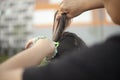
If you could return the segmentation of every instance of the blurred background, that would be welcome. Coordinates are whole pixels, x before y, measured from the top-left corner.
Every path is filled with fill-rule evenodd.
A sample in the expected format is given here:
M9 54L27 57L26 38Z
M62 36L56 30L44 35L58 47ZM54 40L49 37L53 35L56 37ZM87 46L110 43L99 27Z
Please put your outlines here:
M25 49L24 48L24 47L27 40L31 38L39 35L48 37L50 40L52 37L52 28L54 16L55 13L58 8L59 5L62 0L0 0L0 62L1 61L3 60L1 56L5 56L10 57L19 52ZM105 40L112 35L120 33L120 27L117 25L113 24L110 18L104 9L97 9L93 11L88 11L83 13L79 16L73 19L71 24L67 31L70 31L75 33L86 42L87 45L90 46L96 43L99 43Z

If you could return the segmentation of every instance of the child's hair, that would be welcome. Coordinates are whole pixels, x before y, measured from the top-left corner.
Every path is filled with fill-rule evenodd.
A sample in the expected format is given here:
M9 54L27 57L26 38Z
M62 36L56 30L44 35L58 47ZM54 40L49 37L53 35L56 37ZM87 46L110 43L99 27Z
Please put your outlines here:
M70 19L68 19L65 13L63 14L62 15L57 21L56 17L58 12L56 12L54 17L53 30L53 41L58 41L59 39L62 35L64 31L68 25L70 21Z
M56 19L57 11L54 18L53 31L53 41L59 42L59 45L57 49L58 51L55 57L53 58L57 58L61 56L62 54L63 56L63 53L67 51L71 51L76 48L87 47L85 43L83 43L85 42L81 40L76 34L69 32L64 32L67 26L69 25L70 19L68 19L65 13L63 14L62 15L57 21Z
M68 54L72 51L77 48L82 48L80 49L85 48L87 47L84 41L77 36L76 34L69 32L64 32L63 34L59 39L59 45L57 49L57 53L55 57L53 58L57 58L65 54Z

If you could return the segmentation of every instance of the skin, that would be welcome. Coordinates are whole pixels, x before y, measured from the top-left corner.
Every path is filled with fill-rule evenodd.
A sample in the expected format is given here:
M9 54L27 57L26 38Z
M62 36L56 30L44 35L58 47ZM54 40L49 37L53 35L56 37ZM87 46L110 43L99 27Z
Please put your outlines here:
M28 49L22 52L8 60L2 64L0 66L0 80L22 80L22 76L24 69L28 67L35 66L45 57L53 53L54 52L54 48L53 43L48 40L44 39L40 40L38 40L36 44L37 45L35 45ZM67 13L68 18L70 18L70 19L75 17L86 11L99 8L105 8L111 17L112 19L115 23L120 25L120 12L119 7L120 9L120 4L119 0L90 0L92 1L88 0L63 0L63 1L60 6L59 11L58 9L57 19L59 19L59 17L60 17L62 13ZM47 48L48 50L45 49ZM33 58L34 55L34 60ZM20 64L15 64L18 63ZM26 60L26 64L25 62ZM12 64L14 65L11 65Z
M68 18L72 18L77 16L86 11L99 8L103 8L104 7L103 2L102 0L91 0L93 1L87 0L63 0L63 1L60 5L60 7L58 11L58 15L57 18L59 18L60 17L62 13L67 13Z
M68 18L73 18L77 16L86 11L95 9L100 8L105 8L106 9L108 13L111 17L114 23L118 24L119 26L120 24L120 10L117 10L120 8L120 4L119 0L90 0L92 1L88 0L63 0L63 1L60 6L60 10L59 8L57 19L59 19L59 17L60 17L62 13L67 13Z
M25 46L25 50L26 49L30 48L30 46L34 45L34 42L36 38L31 38L33 39L29 39L26 44Z
M21 77L22 74L24 69L30 67L37 66L43 59L44 58L48 56L53 54L55 49L54 43L51 41L47 39L41 39L37 41L33 46L28 49L24 50L24 51L19 53L13 57L4 62L5 63L0 64L0 80L22 80ZM14 76L15 75L17 76Z
M119 26L120 24L120 9L119 11L120 7L120 1L118 0L103 0L105 7L108 13L112 19L114 23L118 24Z

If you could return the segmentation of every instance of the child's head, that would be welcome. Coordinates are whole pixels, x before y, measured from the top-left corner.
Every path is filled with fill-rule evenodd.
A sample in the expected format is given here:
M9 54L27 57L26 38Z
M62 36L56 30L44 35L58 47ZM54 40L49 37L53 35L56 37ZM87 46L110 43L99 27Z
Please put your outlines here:
M71 20L67 18L66 14L62 14L62 16L58 19L56 19L57 11L54 17L53 32L53 41L58 42L59 42L59 45L57 49L58 51L55 57L56 58L57 58L64 54L64 53L65 52L67 52L67 53L65 53L66 54L69 53L67 51L72 51L73 49L80 48L84 46L84 47L88 47L86 45L76 34L68 32L64 32L65 30L68 26L71 21Z
M73 33L70 33L70 32L65 32L63 34L58 41L59 42L59 45L57 49L58 52L57 52L56 56L54 57L57 58L61 56L64 55L64 52L65 54L68 53L69 54L69 51L71 51L77 48L88 47L86 45L82 39L80 39L76 34ZM66 52L66 53L65 52Z

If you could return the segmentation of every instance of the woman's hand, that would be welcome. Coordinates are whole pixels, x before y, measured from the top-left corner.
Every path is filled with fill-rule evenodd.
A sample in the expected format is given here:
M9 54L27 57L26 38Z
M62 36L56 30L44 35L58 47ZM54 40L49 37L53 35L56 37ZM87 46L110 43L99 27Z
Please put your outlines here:
M63 13L67 13L67 16L70 18L72 18L79 15L79 14L83 12L82 6L86 3L83 2L86 0L63 0L63 1L60 5L60 9L57 11L59 11L59 15Z
M51 56L54 54L55 48L54 42L48 39L40 39L37 41L36 42L36 43L32 46L35 47L39 48L39 46L42 46L46 53L46 57Z
M46 39L46 37L44 36L37 36L39 37L35 37L31 39L30 39L26 42L25 49L29 48L34 45L35 45L38 40L42 39Z
M25 49L28 49L33 43L35 39L35 38L28 40L25 46Z
M26 50L27 49L31 47L34 47L39 48L42 44L43 49L46 50L47 50L47 52L46 56L52 56L55 50L55 46L53 41L50 40L45 38L46 39L41 39L38 37L34 38L33 38L29 40L28 40L25 46Z
M63 0L61 4L60 3L60 8L59 8L57 17L59 20L59 16L60 17L62 13L67 13L68 18L72 18L77 16L86 11L93 9L99 8L103 8L104 7L103 2L103 0Z

